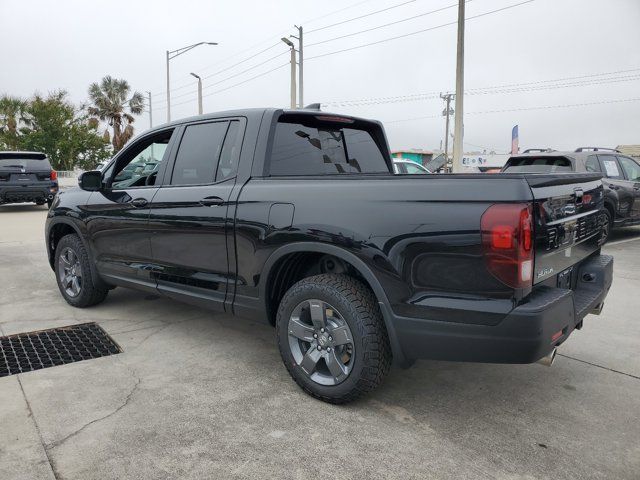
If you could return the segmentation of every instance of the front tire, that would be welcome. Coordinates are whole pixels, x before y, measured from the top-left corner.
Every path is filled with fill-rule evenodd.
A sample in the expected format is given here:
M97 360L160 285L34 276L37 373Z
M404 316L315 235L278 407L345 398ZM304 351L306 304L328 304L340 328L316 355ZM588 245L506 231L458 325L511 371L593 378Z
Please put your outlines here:
M109 290L102 285L96 285L93 280L92 267L87 250L78 236L74 234L63 236L56 248L54 263L57 283L60 291L65 300L74 307L81 308L92 306L102 302L106 297Z
M391 352L387 332L376 299L371 290L354 278L340 274L323 274L301 280L291 287L284 296L279 307L277 317L277 334L280 353L287 370L299 386L308 394L323 401L338 404L350 402L375 389L381 384L391 365Z

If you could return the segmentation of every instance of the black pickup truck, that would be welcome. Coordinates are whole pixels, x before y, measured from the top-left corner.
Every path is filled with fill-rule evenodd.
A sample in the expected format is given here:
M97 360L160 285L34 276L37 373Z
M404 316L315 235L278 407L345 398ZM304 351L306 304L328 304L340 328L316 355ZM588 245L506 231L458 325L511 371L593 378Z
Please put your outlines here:
M182 120L147 131L118 153L104 170L82 174L79 189L69 189L57 196L46 223L46 248L64 300L78 308L100 303L114 286L131 287L275 325L282 359L291 376L308 394L333 403L347 402L378 386L392 363L408 366L417 358L478 362L529 363L549 359L589 312L599 314L612 281L612 257L600 254L603 190L599 174L394 175L384 129L379 122L313 110L252 109L211 114ZM124 181L118 176L129 164L153 161L157 166Z

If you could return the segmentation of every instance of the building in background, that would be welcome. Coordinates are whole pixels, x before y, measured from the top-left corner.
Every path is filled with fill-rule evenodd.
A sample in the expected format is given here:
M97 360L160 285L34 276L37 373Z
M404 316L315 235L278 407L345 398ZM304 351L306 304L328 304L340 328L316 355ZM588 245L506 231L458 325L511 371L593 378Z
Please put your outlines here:
M632 157L636 159L640 160L640 144L636 145L619 145L616 147L616 151L617 150L624 154Z
M416 149L407 149L405 150L395 150L391 152L392 158L396 158L400 159L409 160L417 163L424 166L433 158L435 152L426 150Z

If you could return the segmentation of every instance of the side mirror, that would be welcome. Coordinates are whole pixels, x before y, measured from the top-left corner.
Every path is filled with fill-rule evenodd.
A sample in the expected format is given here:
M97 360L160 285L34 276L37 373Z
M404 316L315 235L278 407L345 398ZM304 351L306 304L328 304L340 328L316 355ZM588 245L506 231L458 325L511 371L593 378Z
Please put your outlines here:
M102 172L97 170L82 173L78 179L78 183L81 189L88 191L97 191L101 190L102 186Z

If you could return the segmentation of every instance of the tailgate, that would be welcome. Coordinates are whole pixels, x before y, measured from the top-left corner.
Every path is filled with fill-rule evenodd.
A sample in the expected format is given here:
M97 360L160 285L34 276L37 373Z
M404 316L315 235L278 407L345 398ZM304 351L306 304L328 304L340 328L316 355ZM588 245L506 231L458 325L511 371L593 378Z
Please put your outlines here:
M534 197L535 233L535 255L533 277L534 284L556 277L558 286L564 288L572 288L572 267L582 261L600 248L599 244L602 228L602 211L604 204L604 194L600 174L557 174L555 175L527 175L526 179L530 186Z
M43 182L50 183L50 171L38 171L36 172L18 168L0 168L0 185L5 184L24 186L40 186Z

